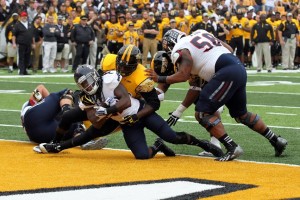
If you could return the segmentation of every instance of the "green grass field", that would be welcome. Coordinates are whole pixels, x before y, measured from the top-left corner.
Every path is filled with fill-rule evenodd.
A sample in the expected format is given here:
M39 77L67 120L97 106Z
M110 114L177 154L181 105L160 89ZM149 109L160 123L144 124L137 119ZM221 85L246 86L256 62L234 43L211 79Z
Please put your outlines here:
M248 97L248 110L258 114L275 133L280 135L288 140L288 146L282 157L278 158L274 156L274 150L268 141L258 134L246 127L236 123L228 114L227 108L222 115L222 120L229 135L237 142L241 145L245 153L240 159L252 161L282 163L300 165L300 138L300 72L293 73L262 73L258 74L249 72L248 77L247 91ZM43 84L48 88L51 93L65 88L78 89L73 80L72 74L39 75L27 76L19 76L14 73L13 77L4 70L0 70L0 91L1 95L0 102L0 139L28 141L28 139L23 130L20 124L20 110L23 102L27 100L30 94L37 84ZM186 83L174 84L167 93L158 113L166 119L168 118L168 113L174 110L179 104L184 97L188 86ZM194 118L194 108L192 105L184 114L180 122L177 123L174 129L180 131L186 131L199 138L209 139L209 134L198 124ZM127 148L121 133L115 133L108 137L110 141L108 147L112 148L125 149ZM174 145L168 144L179 154L197 155L202 149L183 145ZM156 136L152 133L146 130L148 145L152 144Z

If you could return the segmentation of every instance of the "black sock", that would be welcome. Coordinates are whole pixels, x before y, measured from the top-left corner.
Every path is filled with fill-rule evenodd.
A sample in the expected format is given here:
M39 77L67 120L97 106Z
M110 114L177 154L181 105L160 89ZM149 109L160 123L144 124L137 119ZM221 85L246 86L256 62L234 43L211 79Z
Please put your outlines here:
M276 136L274 132L273 132L267 127L265 131L263 131L265 132L261 134L271 142L275 142L274 143L276 142L278 137Z
M53 140L53 143L59 143L62 139L64 136L68 131L66 131L58 127L56 130L56 132L55 136Z
M222 137L219 138L219 140L226 148L227 149L231 149L232 147L236 147L237 145L230 137L226 132Z
M60 143L60 150L62 150L70 148L77 146L82 145L90 141L95 138L88 130L87 132L83 132L72 138L68 140L64 141Z

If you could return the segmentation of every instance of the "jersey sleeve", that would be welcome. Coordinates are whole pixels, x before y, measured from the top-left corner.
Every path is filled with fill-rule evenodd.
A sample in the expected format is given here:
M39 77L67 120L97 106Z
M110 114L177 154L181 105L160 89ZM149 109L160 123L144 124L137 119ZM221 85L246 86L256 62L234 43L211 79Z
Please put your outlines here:
M136 91L137 93L141 93L141 92L143 93L152 91L154 87L154 81L149 78L146 79L137 86Z

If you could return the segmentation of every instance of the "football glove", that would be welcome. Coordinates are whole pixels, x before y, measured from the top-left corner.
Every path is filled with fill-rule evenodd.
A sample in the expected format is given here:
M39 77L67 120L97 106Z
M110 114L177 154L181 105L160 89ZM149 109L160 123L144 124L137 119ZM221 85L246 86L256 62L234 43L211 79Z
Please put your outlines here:
M101 106L97 106L96 108L95 106L96 111L95 115L99 117L100 116L107 115L107 109Z
M33 94L33 96L37 103L38 102L39 102L43 100L42 94L40 93L38 89L35 89L32 94Z
M124 120L120 122L121 124L132 125L136 123L139 119L137 115L135 114L131 115L129 115L125 117L124 116Z
M113 97L109 97L105 100L104 104L108 106L106 107L110 107L116 104L118 100L119 99L117 99Z
M176 110L173 112L168 114L170 115L170 116L168 120L167 121L168 125L171 126L175 126L177 122L181 116L182 114L186 109L186 107L181 104L180 104Z

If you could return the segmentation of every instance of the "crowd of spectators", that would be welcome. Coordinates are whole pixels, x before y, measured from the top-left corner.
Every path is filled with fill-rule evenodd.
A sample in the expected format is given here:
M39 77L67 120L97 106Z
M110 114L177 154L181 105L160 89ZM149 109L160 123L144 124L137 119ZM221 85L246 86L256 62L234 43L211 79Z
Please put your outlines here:
M26 41L27 47L31 48L31 61L27 61L28 53L17 63L22 65L19 74L24 75L29 74L22 69L32 67L34 74L39 68L44 73L55 73L58 69L65 73L69 71L68 65L72 65L70 71L74 71L79 64L88 63L96 67L100 64L101 57L109 52L116 53L125 44L134 44L140 48L144 65L148 64L149 52L152 57L159 50L163 50L161 41L164 33L172 28L176 28L189 34L198 29L204 29L213 34L219 39L228 43L234 49L236 54L246 67L253 66L252 59L256 48L264 47L264 62L258 62L260 66L256 66L260 73L264 63L269 72L281 64L283 69L295 69L299 67L300 59L299 43L300 15L300 5L298 0L173 0L34 0L0 0L0 20L1 30L6 32L7 52L9 72L13 71L12 63L17 54L17 49L25 48L20 37L20 32L14 30L17 24L23 24L29 30L33 29L32 41ZM252 32L252 27L258 22L260 22L260 18L264 18L263 22L271 26L267 35L262 27L257 27ZM259 44L268 42L271 62L269 59L266 45ZM26 23L22 22L21 18L26 18Z

